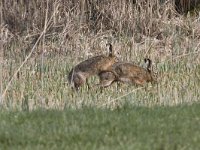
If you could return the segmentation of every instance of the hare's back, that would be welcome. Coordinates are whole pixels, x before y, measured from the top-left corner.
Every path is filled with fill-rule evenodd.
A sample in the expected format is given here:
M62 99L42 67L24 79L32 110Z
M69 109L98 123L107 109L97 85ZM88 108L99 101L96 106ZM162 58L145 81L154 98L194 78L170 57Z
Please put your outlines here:
M76 70L84 72L87 72L96 68L98 64L105 60L105 56L103 55L99 55L101 56L96 56L88 59L78 64L75 68Z
M115 64L114 63L113 68L117 74L122 75L126 75L133 71L134 70L138 69L137 68L137 66L136 66L132 63L122 63L120 62Z

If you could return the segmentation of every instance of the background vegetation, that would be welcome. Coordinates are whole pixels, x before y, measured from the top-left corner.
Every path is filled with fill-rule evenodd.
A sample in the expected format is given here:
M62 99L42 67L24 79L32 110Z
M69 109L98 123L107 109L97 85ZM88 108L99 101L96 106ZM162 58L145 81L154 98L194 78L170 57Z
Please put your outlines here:
M200 72L199 65L200 27L197 1L192 1L186 5L186 1L106 1L89 1L91 0L77 1L47 0L43 1L13 1L9 0L7 1L1 1L1 47L1 96L1 106L6 109L29 110L42 107L62 109L68 107L79 108L83 106L106 107L113 109L122 106L126 101L135 106L175 105L185 103L193 103L199 101ZM95 55L106 53L105 46L107 42L113 43L115 54L123 61L131 61L142 66L144 57L148 57L153 60L155 69L159 74L159 81L157 85L141 88L125 85L120 86L114 85L101 93L97 88L88 92L87 87L83 87L81 91L77 93L73 93L67 84L66 77L70 69L79 62ZM177 13L176 10L184 12L194 5L196 8L187 13ZM91 81L92 86L98 82L95 77Z
M0 149L131 149L200 149L199 123L200 79L200 27L199 0L123 0L92 0L15 0L0 0L0 115ZM67 82L67 75L72 67L83 60L99 54L107 54L105 46L109 41L113 44L114 52L121 61L128 61L143 66L143 60L146 56L153 60L154 71L158 72L158 84L149 84L144 87L137 87L129 85L119 85L115 84L101 92L97 87L90 90L85 86L78 92L73 92ZM98 83L98 77L94 77L89 80L91 85Z

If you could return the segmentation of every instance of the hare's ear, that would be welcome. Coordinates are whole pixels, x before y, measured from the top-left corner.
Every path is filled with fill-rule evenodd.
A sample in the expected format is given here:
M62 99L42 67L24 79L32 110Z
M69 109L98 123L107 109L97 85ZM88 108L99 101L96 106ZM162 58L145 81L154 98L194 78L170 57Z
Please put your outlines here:
M150 73L151 72L151 68L152 62L149 58L145 58L144 61L146 64L147 62L147 69Z
M112 57L113 55L112 44L111 43L107 43L106 46L109 46L109 57Z
M151 60L149 58L145 58L144 61L144 62L149 64L150 62L151 64Z

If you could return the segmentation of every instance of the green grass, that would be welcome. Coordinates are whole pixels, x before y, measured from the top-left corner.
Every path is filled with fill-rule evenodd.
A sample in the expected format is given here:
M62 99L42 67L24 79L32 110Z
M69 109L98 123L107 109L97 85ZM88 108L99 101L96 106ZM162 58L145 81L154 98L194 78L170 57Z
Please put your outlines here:
M22 111L2 111L0 114L0 149L88 149L135 149L133 150L142 149L170 149L168 150L177 149L195 150L200 148L200 104L188 106L164 107L154 107L150 108L142 107L132 107L125 105L122 108L113 110L105 109L84 108L76 110L74 109L65 109L64 111L52 110L36 110L32 112Z

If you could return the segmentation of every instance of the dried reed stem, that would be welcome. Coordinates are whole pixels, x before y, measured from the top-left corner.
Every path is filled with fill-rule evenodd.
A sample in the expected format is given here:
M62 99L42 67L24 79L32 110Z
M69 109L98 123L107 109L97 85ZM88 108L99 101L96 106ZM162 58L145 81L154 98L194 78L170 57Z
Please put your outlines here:
M4 97L5 97L8 90L11 85L12 82L15 78L20 70L28 60L31 56L40 40L45 34L46 31L48 26L50 23L52 19L53 15L51 17L45 26L45 27L44 29L35 43L29 54L27 55L25 59L19 67L15 72L14 74L8 83L4 91L3 92L1 100L0 105L4 104Z

